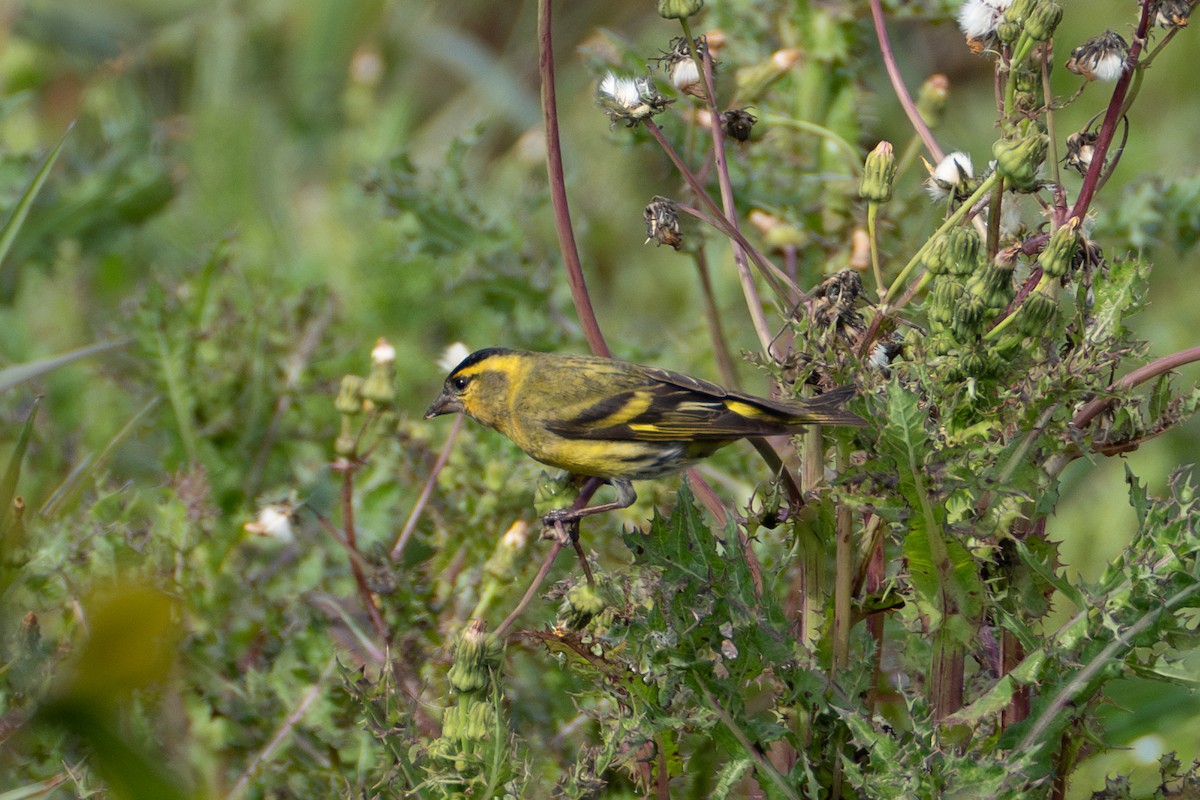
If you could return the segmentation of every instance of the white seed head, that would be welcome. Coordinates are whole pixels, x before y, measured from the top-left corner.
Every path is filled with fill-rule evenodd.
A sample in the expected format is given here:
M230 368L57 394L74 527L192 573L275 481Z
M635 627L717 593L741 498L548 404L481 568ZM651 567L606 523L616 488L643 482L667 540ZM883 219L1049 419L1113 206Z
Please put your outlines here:
M932 171L930 179L926 183L926 188L933 199L938 200L944 199L951 190L964 185L974 177L972 160L968 154L957 150L945 156Z
M602 79L599 86L599 93L603 99L606 99L627 110L635 109L640 103L640 93L637 79L625 77L620 77L609 71Z
M467 345L460 341L453 343L447 347L437 362L439 367L445 372L449 372L459 365L471 352Z
M371 357L372 363L378 365L391 364L395 362L396 354L395 348L385 338L379 338L371 352Z
M1011 5L1012 0L965 0L959 10L957 18L960 28L968 39L982 40L994 35L1006 9Z
M288 544L294 542L294 535L291 523L291 513L293 509L287 504L271 504L263 507L254 521L245 523L244 528L247 532Z

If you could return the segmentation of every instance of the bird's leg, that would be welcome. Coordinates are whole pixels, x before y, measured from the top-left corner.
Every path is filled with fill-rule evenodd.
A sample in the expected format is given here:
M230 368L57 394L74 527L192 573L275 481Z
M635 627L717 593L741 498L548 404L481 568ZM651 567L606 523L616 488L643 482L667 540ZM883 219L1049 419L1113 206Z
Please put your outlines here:
M629 480L588 477L576 500L570 507L551 511L543 517L543 523L548 526L558 523L575 522L584 517L629 507L635 502L637 495ZM616 501L589 507L585 504L604 483L612 485L617 494Z
M625 480L607 480L590 476L581 489L579 494L570 507L549 512L543 518L543 524L548 527L553 527L560 542L570 541L576 552L589 584L594 584L594 580L584 552L579 542L579 521L582 517L628 507L636 500L636 494L630 482ZM600 487L606 482L610 483L617 492L617 499L613 502L590 507L585 506Z

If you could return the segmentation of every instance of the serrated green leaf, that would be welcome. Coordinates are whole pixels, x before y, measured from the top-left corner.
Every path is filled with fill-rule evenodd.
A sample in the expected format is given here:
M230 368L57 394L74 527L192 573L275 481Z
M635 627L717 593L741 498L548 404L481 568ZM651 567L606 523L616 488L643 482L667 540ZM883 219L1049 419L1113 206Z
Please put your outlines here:
M1141 308L1148 285L1150 269L1149 265L1137 259L1113 262L1105 274L1097 276L1094 283L1095 299L1090 322L1087 331L1087 340L1092 343L1100 343L1123 333L1125 329L1123 322Z

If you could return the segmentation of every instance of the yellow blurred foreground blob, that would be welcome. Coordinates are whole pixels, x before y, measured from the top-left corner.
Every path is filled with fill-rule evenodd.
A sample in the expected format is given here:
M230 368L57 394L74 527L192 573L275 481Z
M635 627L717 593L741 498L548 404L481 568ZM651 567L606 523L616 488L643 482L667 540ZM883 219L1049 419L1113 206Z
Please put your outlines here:
M62 675L55 693L58 702L106 704L124 702L135 691L157 686L167 679L174 662L181 634L179 604L160 590L147 586L131 586L97 590L83 605L86 638Z

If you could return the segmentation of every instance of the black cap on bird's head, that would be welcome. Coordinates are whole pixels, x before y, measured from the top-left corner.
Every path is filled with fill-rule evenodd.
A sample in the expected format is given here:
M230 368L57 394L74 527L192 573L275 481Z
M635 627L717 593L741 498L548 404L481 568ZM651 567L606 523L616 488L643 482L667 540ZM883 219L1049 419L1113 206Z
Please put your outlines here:
M471 375L478 364L489 358L514 352L507 348L494 347L479 350L469 355L457 366L452 370L446 379L442 391L425 413L424 418L429 419L448 413L461 413L465 411L461 397L471 380Z

